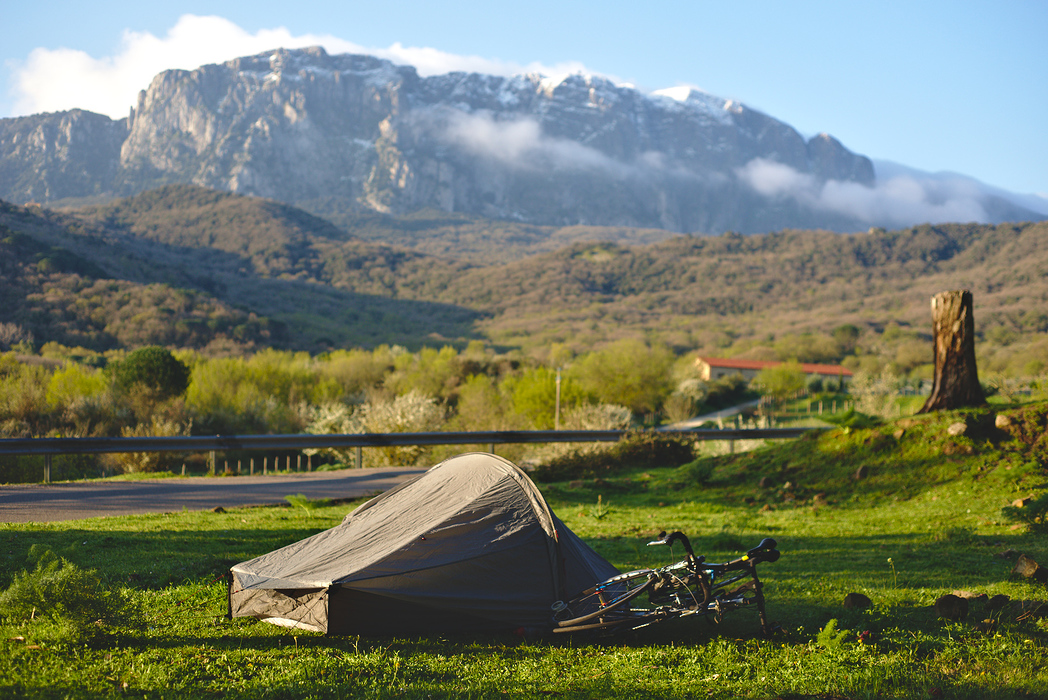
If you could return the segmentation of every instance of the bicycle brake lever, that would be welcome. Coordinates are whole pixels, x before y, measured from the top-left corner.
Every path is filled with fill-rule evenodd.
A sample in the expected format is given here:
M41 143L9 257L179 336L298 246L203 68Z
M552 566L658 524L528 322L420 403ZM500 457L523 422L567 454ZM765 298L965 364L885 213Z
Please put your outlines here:
M667 544L667 532L664 530L659 533L656 540L647 543L647 546L662 545Z

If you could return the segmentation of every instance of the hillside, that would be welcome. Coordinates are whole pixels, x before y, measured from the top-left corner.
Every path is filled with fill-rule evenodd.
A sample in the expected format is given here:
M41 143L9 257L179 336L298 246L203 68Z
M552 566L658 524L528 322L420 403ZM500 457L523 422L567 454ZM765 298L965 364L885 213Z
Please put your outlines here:
M580 245L497 268L473 269L453 282L440 299L490 311L483 327L490 336L509 344L541 345L562 338L585 338L588 343L604 341L626 333L660 337L679 348L726 347L741 337L773 339L784 334L828 330L845 323L880 331L890 322L922 331L928 330L928 301L935 292L958 288L972 289L976 302L976 319L980 332L1043 333L1048 330L1048 224L944 225L846 235L816 231L789 231L755 236L682 237L645 247L625 247L608 244Z
M52 288L48 309L75 307L67 290L104 280L189 291L203 315L239 314L233 329L253 318L266 329L241 333L251 342L315 351L352 345L463 343L478 338L541 355L555 342L581 350L629 336L665 342L677 350L840 361L841 348L825 341L833 329L849 324L865 335L866 351L909 371L927 362L928 298L943 289L968 288L975 294L977 328L985 351L1036 359L1048 328L1048 224L942 225L855 234L792 230L760 235L683 236L627 229L618 232L624 240L664 239L647 245L626 245L605 241L577 242L589 234L605 236L609 229L557 229L530 240L523 225L438 214L342 220L343 227L283 203L184 186L169 186L110 204L63 212L6 205L0 213L0 226L33 242L17 259L33 267L31 277L15 276L4 288L13 300L6 320L30 324L38 341L133 344L142 339L124 331L90 339L115 318L120 304L105 302L85 316L74 312L53 329L18 298ZM212 336L158 331L149 335L168 344L207 344ZM502 241L514 252L484 263L483 247ZM37 263L50 248L65 250L44 275ZM454 260L464 238L478 246ZM575 241L557 250L541 252L553 240ZM89 298L120 295L92 289Z

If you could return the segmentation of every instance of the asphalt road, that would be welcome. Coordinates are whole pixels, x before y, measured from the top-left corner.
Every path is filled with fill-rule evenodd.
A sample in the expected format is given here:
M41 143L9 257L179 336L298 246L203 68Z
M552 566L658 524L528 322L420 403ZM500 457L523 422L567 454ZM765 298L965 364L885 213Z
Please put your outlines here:
M414 468L375 468L265 476L195 477L132 481L107 481L1 486L0 491L0 522L49 522L107 516L181 511L185 508L192 511L253 505L284 504L286 495L303 494L311 499L335 499L358 498L384 491L425 470Z

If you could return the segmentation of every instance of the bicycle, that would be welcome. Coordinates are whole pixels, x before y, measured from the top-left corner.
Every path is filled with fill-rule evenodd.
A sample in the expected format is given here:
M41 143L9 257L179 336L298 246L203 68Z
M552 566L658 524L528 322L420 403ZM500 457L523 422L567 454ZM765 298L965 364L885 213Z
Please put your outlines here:
M762 584L757 575L757 564L777 561L780 556L776 541L767 537L739 558L725 563L708 563L703 556L695 556L689 538L677 531L669 534L663 532L647 546L682 544L688 556L681 561L664 567L642 569L624 573L597 584L570 601L553 604L553 633L566 633L596 631L628 632L668 620L699 615L714 623L722 622L724 614L738 609L755 606L759 615L762 633L767 637L778 628L768 622ZM640 605L641 595L647 593L647 605Z

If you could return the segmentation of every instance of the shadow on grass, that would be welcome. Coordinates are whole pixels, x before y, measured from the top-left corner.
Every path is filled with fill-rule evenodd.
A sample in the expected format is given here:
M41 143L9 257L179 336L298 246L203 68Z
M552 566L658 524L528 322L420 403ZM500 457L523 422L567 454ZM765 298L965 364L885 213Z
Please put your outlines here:
M0 543L8 553L0 562L0 586L7 586L15 573L30 568L29 549L38 544L84 568L96 569L111 584L146 590L161 589L173 584L221 579L231 566L310 536L326 528L289 527L274 529L226 530L86 530L80 529L23 531L0 534Z

